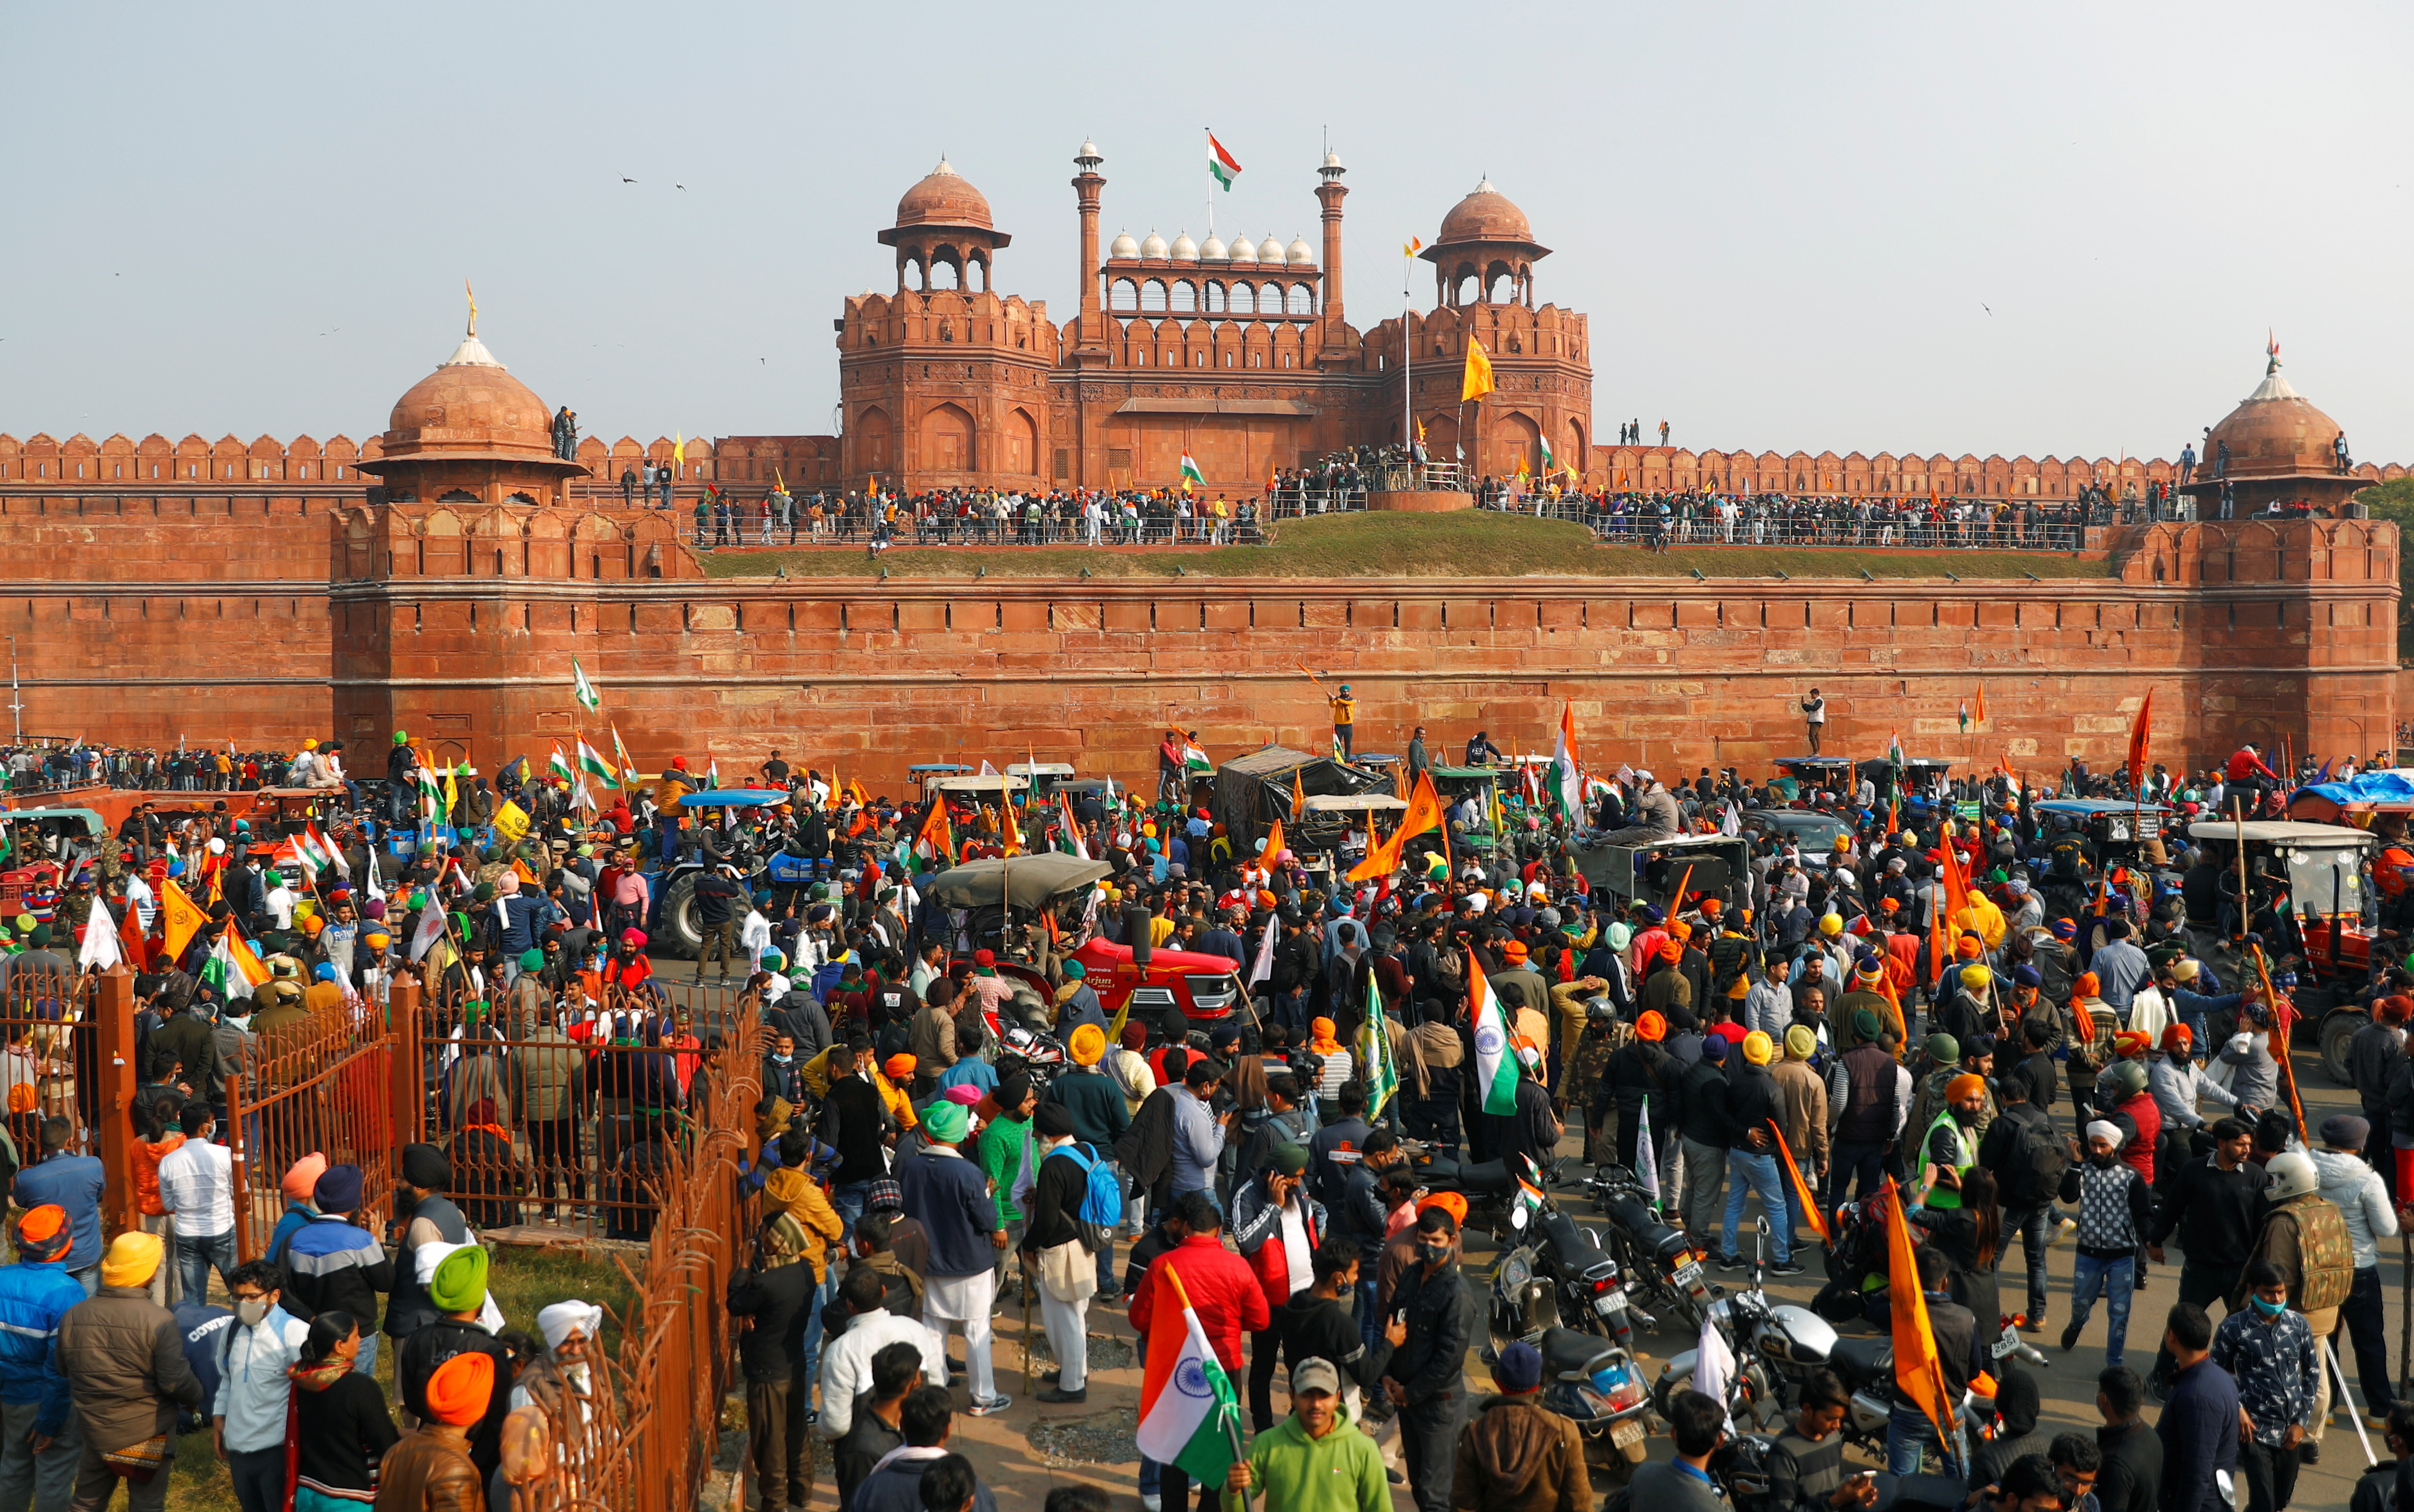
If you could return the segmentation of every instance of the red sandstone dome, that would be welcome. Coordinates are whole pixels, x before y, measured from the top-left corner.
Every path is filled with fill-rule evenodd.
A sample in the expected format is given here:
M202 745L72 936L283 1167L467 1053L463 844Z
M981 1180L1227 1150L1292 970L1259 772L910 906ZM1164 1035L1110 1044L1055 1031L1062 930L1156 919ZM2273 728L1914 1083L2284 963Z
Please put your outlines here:
M1487 178L1445 215L1436 245L1472 241L1530 243L1533 239L1530 224L1523 212L1491 185Z
M920 226L961 226L994 230L989 204L983 194L955 171L944 156L931 172L907 190L899 202L895 224L899 228Z
M441 365L409 390L394 406L381 448L385 457L431 454L551 457L550 410L531 390L514 378L471 333Z
M2209 467L2223 441L2230 447L2227 472L2230 478L2272 477L2336 472L2333 447L2343 428L2294 391L2280 373L2275 355L2260 386L2213 429L2206 442L2205 464Z

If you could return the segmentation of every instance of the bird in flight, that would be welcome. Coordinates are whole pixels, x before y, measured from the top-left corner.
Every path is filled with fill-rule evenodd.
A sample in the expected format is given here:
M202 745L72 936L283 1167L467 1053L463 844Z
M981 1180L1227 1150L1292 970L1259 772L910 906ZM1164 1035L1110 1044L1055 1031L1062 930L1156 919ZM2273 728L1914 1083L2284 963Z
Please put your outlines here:
M1991 316L1991 308L1982 302L1982 309Z
M675 183L675 187L684 193L687 187L682 184Z
M621 180L624 184L634 184L638 182L633 178L622 175Z

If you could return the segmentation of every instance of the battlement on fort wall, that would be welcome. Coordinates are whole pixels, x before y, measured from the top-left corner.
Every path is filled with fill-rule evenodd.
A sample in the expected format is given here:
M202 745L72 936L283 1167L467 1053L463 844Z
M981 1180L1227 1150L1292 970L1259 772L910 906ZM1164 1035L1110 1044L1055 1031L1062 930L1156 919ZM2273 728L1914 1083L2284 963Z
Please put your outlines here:
M1445 744L1485 727L1505 749L1547 749L1561 701L1573 700L1588 756L1667 764L1758 766L1800 746L1798 698L1816 684L1830 702L1829 749L1877 752L1896 732L1916 752L2049 769L2071 754L2117 763L2137 702L2155 688L2166 761L2203 763L2260 734L2324 751L2380 749L2395 728L2398 528L2389 522L2329 519L2154 525L2116 533L2109 576L2025 581L1532 577L1469 579L704 578L672 515L609 507L367 506L356 497L264 494L0 496L0 632L18 636L29 725L133 744L224 739L270 747L332 733L357 747L404 726L487 763L572 732L568 665L574 655L605 691L607 711L641 763L708 750L749 764L770 748L896 791L913 761L1024 752L1145 781L1165 723L1198 730L1211 749L1322 739L1325 709L1299 665L1354 685L1363 749L1397 749L1419 719ZM1992 723L1965 738L1957 709L1983 682Z

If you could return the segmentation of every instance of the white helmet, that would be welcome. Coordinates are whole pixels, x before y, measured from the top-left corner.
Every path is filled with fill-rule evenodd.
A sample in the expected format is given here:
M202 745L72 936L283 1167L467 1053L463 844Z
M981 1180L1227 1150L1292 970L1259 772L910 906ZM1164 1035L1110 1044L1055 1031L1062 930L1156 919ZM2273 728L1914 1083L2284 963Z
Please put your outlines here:
M2266 1163L2267 1183L2265 1194L2267 1200L2275 1203L2316 1192L2319 1184L2318 1173L2309 1156L2300 1151L2290 1150L2277 1155Z

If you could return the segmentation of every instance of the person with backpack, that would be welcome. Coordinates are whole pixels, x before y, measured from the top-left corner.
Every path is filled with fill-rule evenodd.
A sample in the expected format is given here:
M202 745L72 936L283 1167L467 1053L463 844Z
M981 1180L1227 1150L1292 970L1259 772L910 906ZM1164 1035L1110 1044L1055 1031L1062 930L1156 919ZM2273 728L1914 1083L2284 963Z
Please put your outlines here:
M2377 1240L2398 1236L2400 1223L2381 1176L2362 1157L2371 1134L2367 1121L2353 1114L2337 1114L2324 1120L2317 1131L2318 1146L2310 1153L2321 1178L2320 1194L2338 1208L2348 1233L2356 1268L2349 1297L2340 1309L2341 1323L2350 1337L2369 1417L2387 1420L2397 1400L2389 1371L2383 1293ZM2343 1356L2346 1345L2333 1345Z
M2049 1114L2033 1102L2035 1081L2014 1073L1998 1081L2002 1110L1979 1143L1979 1164L1999 1174L2005 1239L1995 1259L1999 1268L2009 1248L2009 1235L2019 1234L2027 1268L2025 1330L2042 1332L2047 1321L2047 1251L2062 1222L2052 1205L2064 1193L2072 1164L2063 1137L2054 1127ZM2143 1236L2142 1217L2138 1233Z
M2277 1268L2287 1283L2287 1305L2304 1315L2315 1340L2326 1339L2336 1330L2340 1308L2353 1291L2354 1265L2351 1238L2339 1208L2319 1194L2319 1172L2309 1155L2294 1149L2273 1156L2266 1164L2265 1208L2243 1267L2226 1298L2233 1315L2248 1308L2257 1285L2247 1278L2264 1262ZM2318 1446L2329 1412L2332 1386L2329 1371L2317 1371L2308 1438ZM2286 1505L2286 1496L2272 1505Z
M1024 1274L1037 1276L1043 1323L1059 1369L1056 1386L1036 1395L1040 1402L1063 1404L1086 1402L1087 1340L1086 1319L1091 1297L1098 1291L1095 1255L1106 1247L1124 1209L1119 1173L1095 1145L1077 1141L1074 1113L1061 1102L1039 1104L1031 1118L1041 1149L1021 1243Z
M2060 1341L2064 1353L2075 1348L2100 1290L2108 1307L2107 1369L2123 1367L2127 1323L2135 1290L2136 1249L2147 1231L2151 1204L2146 1185L2134 1167L2118 1158L2122 1131L2105 1119L2090 1123L2085 1163L2066 1169L2058 1182L2058 1196L2079 1207L2071 1315Z

